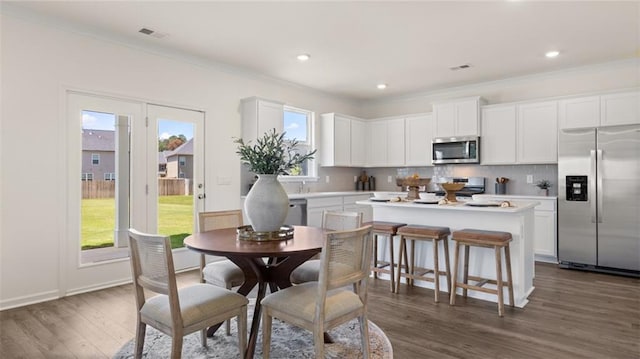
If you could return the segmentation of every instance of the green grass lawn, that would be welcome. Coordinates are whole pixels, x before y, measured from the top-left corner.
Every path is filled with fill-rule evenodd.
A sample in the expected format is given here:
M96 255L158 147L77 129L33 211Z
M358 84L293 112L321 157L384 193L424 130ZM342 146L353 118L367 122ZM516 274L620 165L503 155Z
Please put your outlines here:
M112 197L103 199L82 199L82 215L81 241L82 249L89 249L113 246L113 231L115 227L115 201ZM193 232L193 196L160 196L158 208L159 213L158 224L160 234L170 236L172 248L183 247L183 239Z

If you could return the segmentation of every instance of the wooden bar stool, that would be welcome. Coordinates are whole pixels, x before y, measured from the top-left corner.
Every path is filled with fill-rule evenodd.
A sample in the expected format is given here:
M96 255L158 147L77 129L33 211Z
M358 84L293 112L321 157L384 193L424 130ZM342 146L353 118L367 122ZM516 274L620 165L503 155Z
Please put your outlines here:
M453 231L452 238L456 243L455 250L453 282L452 289L450 293L450 304L455 306L456 292L456 288L459 287L463 288L463 296L467 297L467 289L476 290L487 293L498 295L498 313L501 318L504 312L503 286L508 286L509 302L510 307L514 305L514 298L510 254L509 244L512 239L512 235L507 232L491 231L471 229L465 229L458 231ZM493 248L495 252L496 272L496 280L473 276L468 276L469 258L469 251L471 246L489 248ZM459 261L459 249L460 245L465 246L463 282L458 282L458 277L457 273ZM504 248L505 261L507 274L507 282L503 281L502 276L501 249ZM496 289L485 288L482 286L488 283L496 285ZM475 285L468 285L468 279L477 282Z
M393 294L395 290L395 281L394 270L395 266L394 259L394 251L393 238L397 233L397 229L407 225L404 223L378 221L373 221L362 224L363 226L372 225L373 243L373 261L371 269L374 274L374 278L378 278L378 273L386 273L390 275L390 290ZM378 259L378 236L386 237L388 238L390 259L389 262Z
M398 265L397 282L395 292L398 293L399 286L401 277L405 277L408 285L413 285L414 280L422 280L434 283L434 298L435 302L439 302L439 290L440 292L439 279L440 275L446 275L447 281L447 288L450 292L451 280L448 241L448 237L451 230L447 227L439 227L419 225L407 225L397 230L400 237L400 249ZM434 264L433 269L422 268L415 266L415 240L427 241L431 241L433 245L433 258ZM438 242L443 240L446 267L444 272L440 271L439 266L439 259ZM411 241L411 261L408 260L406 241L407 239ZM433 273L433 278L426 275ZM400 269L405 268L405 273Z

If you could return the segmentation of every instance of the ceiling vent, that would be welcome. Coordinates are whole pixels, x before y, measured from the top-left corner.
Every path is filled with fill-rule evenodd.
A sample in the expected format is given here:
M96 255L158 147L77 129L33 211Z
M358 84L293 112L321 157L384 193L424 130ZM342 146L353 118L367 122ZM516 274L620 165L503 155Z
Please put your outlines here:
M160 39L165 37L169 35L166 33L161 33L151 29L145 28L141 28L139 31L140 33L154 37Z
M464 64L462 65L451 67L450 68L451 71L455 71L467 69L471 67L471 65L469 64Z

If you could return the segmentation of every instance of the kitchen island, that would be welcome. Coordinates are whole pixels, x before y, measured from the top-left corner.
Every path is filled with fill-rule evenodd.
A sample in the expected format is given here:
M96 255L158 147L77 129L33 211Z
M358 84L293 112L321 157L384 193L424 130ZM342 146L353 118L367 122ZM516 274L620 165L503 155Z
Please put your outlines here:
M449 227L453 231L468 228L508 232L512 234L513 239L510 245L515 306L521 308L528 303L528 297L534 289L533 283L534 273L534 254L533 249L534 227L534 208L539 202L511 202L512 207L479 207L467 205L463 202L443 205L433 204L423 204L412 202L381 202L368 200L356 202L361 205L370 205L373 209L373 220L380 221L399 222L409 224L439 226ZM492 249L473 247L470 252L469 274L496 279L494 253ZM432 244L416 241L416 266L421 267L433 268ZM468 291L469 296L497 303L497 296L476 291ZM433 289L433 282L416 281L415 285ZM386 239L380 238L379 248L389 248ZM461 279L463 267L463 254L461 253L459 273ZM450 252L453 257L455 243L449 240ZM389 259L387 252L378 254L379 258ZM396 237L394 245L399 249L399 239ZM444 258L444 249L441 249L440 258ZM505 290L505 303L508 303L508 296ZM447 287L441 284L440 289L446 291ZM444 261L440 260L441 270L443 270ZM446 284L446 278L442 277L441 281ZM451 258L452 266L455 261ZM463 293L460 288L458 294ZM397 263L397 257L393 260Z

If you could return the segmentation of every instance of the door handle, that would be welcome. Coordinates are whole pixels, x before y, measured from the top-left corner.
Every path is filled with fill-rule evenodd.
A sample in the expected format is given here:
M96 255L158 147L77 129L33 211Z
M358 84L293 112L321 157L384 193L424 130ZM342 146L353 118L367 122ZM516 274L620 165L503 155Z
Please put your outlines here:
M602 169L603 153L599 148L596 152L596 162L597 166L596 170L597 174L597 185L596 189L597 195L597 223L603 223L603 200L604 196L603 191L603 178L602 180L604 174Z
M200 194L196 197L199 199L204 199L206 198L206 194Z
M591 215L591 222L595 224L597 220L596 209L597 211L596 204L597 200L596 199L596 192L597 194L596 187L596 150L590 150L590 161L589 182L589 186L588 193L590 205Z

